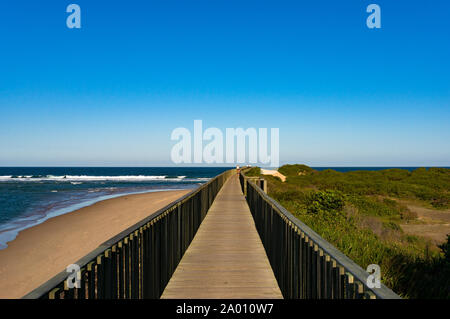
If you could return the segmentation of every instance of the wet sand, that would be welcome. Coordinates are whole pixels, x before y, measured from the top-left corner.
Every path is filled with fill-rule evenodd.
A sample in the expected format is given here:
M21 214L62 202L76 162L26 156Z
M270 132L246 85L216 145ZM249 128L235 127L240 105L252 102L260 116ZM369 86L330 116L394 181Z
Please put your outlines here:
M16 239L8 243L8 247L0 251L0 298L20 298L72 264L107 240L163 207L189 192L191 190L181 190L177 191L166 191L143 194L127 195L102 201L69 213L49 219L43 223L20 232Z

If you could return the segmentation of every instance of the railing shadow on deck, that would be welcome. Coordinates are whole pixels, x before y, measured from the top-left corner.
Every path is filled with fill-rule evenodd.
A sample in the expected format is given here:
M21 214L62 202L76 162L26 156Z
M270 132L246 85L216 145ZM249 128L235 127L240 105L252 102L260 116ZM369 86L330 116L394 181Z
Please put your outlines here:
M260 187L257 179L245 177L241 172L240 177L241 186L254 219L255 224L284 298L289 299L397 299L401 298L382 283L380 288L369 288L366 281L370 275L358 265L332 245L326 241L310 228L294 216L276 201L267 195Z
M192 240L218 192L229 177L234 174L236 170L228 170L214 178L205 184L146 218L107 241L75 263L81 269L76 274L81 286L71 289L68 283L73 282L65 270L23 297L27 299L100 299L159 298Z

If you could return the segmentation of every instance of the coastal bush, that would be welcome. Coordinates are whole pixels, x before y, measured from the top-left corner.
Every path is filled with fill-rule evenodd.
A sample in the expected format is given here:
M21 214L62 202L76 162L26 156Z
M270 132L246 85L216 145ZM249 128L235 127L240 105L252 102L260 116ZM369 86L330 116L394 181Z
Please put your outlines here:
M442 256L434 255L427 258L411 254L400 253L389 257L386 263L390 278L389 285L393 290L399 292L402 296L410 298L429 298L450 299L450 264Z
M306 165L298 164L290 165L292 164L286 164L288 165L281 166L278 170L279 172L285 176L296 176L311 173L315 170Z
M436 168L424 169L417 169L411 172L401 169L391 169L376 171L354 171L343 173L329 169L321 171L316 171L304 165L285 165L278 170L288 177L289 184L304 188L313 188L321 190L336 190L345 194L371 196L377 195L408 199L416 199L425 202L434 207L441 209L450 208L450 169L440 169Z
M341 251L364 269L370 264L378 264L381 268L382 280L385 284L403 297L410 298L449 298L448 288L447 284L450 278L449 264L443 264L443 259L435 254L426 258L413 246L403 246L397 243L384 240L376 235L368 228L360 228L357 224L358 217L345 218L341 215L337 218L327 218L327 214L309 214L299 202L280 200L280 203L319 234L323 238L334 245ZM421 241L415 236L406 235L411 245L419 245ZM389 227L398 228L397 224L393 223Z
M331 212L341 212L345 204L342 194L336 191L312 191L306 199L306 208L308 213L313 214L325 214Z
M390 221L388 222L383 223L383 226L386 228L393 229L391 230L399 231L401 232L402 230L400 226L397 223Z
M437 247L428 250L429 243L422 238L404 233L399 225L400 222L418 217L396 199L416 200L437 208L448 208L450 204L450 169L430 168L419 168L411 172L400 169L393 169L377 171L356 171L343 173L332 170L314 171L299 174L298 166L290 165L283 172L289 177L284 184L273 178L267 177L269 194L326 240L334 245L363 268L372 263L380 265L383 283L402 296L409 298L450 298L450 249L449 238L446 243L440 246L441 254Z
M277 196L278 199L284 201L295 201L303 203L305 203L308 197L308 195L301 191L297 190L291 190L284 192L280 192Z
M249 177L257 177L261 175L261 169L258 167L253 167L245 171L245 175Z

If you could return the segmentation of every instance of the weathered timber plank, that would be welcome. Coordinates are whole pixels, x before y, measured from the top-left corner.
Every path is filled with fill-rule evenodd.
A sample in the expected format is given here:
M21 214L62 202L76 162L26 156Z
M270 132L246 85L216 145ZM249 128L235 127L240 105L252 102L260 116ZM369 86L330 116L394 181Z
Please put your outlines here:
M256 229L249 209L241 190L237 176L233 176L224 185L217 196L193 240L165 289L161 298L194 299L230 299L243 298L247 299L262 298L283 298Z

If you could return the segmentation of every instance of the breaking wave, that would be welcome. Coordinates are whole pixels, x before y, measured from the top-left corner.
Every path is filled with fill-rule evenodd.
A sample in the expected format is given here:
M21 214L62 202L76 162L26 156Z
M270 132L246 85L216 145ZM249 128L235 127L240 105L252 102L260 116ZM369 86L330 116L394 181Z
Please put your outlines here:
M7 176L0 176L0 181L43 181L63 181L72 182L95 181L152 181L156 180L167 181L180 181L186 179L186 176L172 176L162 175L158 176L136 175L112 176L100 176L78 175L65 175L61 176L47 175L24 175L20 176L12 175ZM209 179L197 178L193 178L196 180L208 180Z

